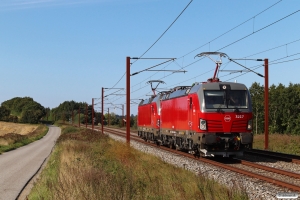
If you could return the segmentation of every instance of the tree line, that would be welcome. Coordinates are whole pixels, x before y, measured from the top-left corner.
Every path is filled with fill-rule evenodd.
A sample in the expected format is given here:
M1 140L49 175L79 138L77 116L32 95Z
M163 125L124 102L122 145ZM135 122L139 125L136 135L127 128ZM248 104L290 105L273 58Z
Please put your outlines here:
M122 122L125 117L125 116L116 115L114 112L104 114L103 116L101 112L97 112L95 109L93 109L92 105L89 105L85 102L66 101L62 103L57 107L52 109L51 110L48 118L54 121L58 121L59 120L70 123L77 123L80 121L81 124L92 124L92 120L94 120L95 125L99 124L99 126L102 122L102 116L103 118L103 124L105 125L109 125L122 127L122 126L126 124ZM131 126L136 126L136 116L131 115L131 120L130 122Z
M92 124L93 117L94 115L94 124L102 124L102 117L103 117L104 125L122 126L125 124L123 121L124 116L117 115L112 112L110 114L106 113L104 116L101 112L98 112L92 108L92 105L89 105L85 102L65 101L58 106L52 109L43 107L43 106L35 101L30 97L16 97L9 100L3 102L0 107L0 121L12 122L19 123L25 123L36 124L42 122L54 123L56 121L62 121L66 123L78 123L79 121L83 124ZM136 126L136 117L132 115L131 118L131 126Z
M269 87L269 133L290 134L300 134L300 84L294 84L290 83L287 87L282 84L275 86L274 84ZM264 116L265 111L264 108L264 86L254 82L249 89L252 101L253 115L253 132L257 134L264 133L264 125L265 121Z
M91 125L93 113L94 115L94 124L101 124L103 116L104 125L112 125L123 126L123 119L127 117L118 115L113 113L102 115L102 113L92 109L92 106L84 102L66 101L62 103L57 107L52 109L44 107L29 97L15 97L2 103L0 107L0 121L27 123L35 124L41 122L41 120L52 121L52 122L60 120L67 122L78 123L79 121L83 124L87 123ZM269 133L290 134L300 134L300 84L294 84L290 83L287 87L281 84L277 86L273 84L269 88ZM256 134L264 133L264 125L265 121L264 116L264 86L254 82L249 89L251 97L253 113L253 132ZM131 115L130 118L130 127L137 127L137 116Z

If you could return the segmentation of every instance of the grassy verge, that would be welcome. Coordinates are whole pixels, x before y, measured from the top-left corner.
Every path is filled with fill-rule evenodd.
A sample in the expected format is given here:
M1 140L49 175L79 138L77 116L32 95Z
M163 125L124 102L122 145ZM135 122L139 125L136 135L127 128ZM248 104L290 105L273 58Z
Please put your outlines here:
M35 141L40 139L46 135L48 131L48 127L44 125L39 125L37 129L30 133L26 135L21 135L14 133L9 133L3 136L0 136L0 154L20 147L28 144Z
M71 127L63 127L62 134L58 140L56 147L48 163L27 199L87 199L91 200L106 199L159 199L163 200L174 199L220 199L224 200L228 199L248 199L247 194L237 187L229 189L203 176L198 176L188 171L163 162L158 158L141 152L132 148L121 142L117 142L102 134L88 130Z
M291 154L300 155L300 136L296 135L278 134L269 134L269 142L268 146L269 150L277 152L279 152ZM261 135L255 135L254 137L254 141L253 148L262 149L266 148L265 147L265 138L264 134L259 134Z

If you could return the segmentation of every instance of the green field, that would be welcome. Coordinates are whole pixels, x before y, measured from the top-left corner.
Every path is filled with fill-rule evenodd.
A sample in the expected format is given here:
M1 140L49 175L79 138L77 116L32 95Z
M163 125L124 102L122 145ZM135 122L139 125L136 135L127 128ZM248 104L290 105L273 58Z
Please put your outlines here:
M285 153L289 154L293 154L300 155L300 136L296 135L278 134L269 134L268 150L272 151ZM262 134L258 135L255 135L254 137L254 141L253 148L260 149L265 149L265 136Z

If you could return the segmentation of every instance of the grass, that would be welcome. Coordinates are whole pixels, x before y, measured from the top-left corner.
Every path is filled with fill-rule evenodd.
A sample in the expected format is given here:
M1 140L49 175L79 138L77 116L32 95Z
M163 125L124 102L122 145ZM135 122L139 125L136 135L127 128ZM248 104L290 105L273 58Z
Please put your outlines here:
M279 152L284 153L291 154L300 155L300 145L299 147L300 141L300 136L296 135L278 134L269 134L269 138L268 149L271 151ZM264 149L265 147L265 135L263 134L258 134L260 135L255 135L254 138L253 148L260 149Z
M56 147L40 177L31 191L27 199L85 199L94 200L109 199L116 200L122 199L126 200L143 199L155 200L186 199L190 200L197 199L220 199L224 200L228 199L248 199L247 194L237 186L229 189L204 176L196 175L189 171L174 166L164 162L158 158L141 152L130 147L127 144L110 139L109 137L98 132L66 126L62 128L62 133L57 142Z
M46 135L48 131L48 127L44 125L39 125L37 129L30 133L26 135L22 135L14 133L10 133L3 135L5 136L0 136L0 154L2 154L4 152L10 151L20 147L23 146L40 139Z

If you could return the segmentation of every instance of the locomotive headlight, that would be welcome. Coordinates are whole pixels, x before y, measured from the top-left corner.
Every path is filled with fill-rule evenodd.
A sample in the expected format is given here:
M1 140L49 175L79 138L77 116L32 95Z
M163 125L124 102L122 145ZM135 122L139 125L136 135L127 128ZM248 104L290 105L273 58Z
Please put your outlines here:
M207 130L206 120L200 119L200 130Z
M247 130L252 130L253 122L252 120L249 120L247 126Z

